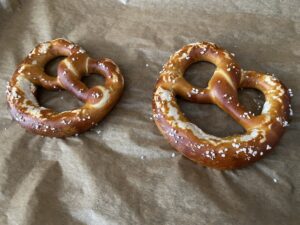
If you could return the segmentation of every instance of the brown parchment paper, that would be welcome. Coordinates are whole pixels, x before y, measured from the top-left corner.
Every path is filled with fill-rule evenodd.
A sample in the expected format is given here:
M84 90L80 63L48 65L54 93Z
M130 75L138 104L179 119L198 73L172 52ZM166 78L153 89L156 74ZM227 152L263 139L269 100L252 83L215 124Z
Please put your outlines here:
M153 224L243 224L277 224L300 225L300 155L299 151L300 139L300 97L300 2L296 0L241 1L157 0L91 0L87 1L71 0L34 1L0 0L0 89L1 93L0 126L0 225L40 225ZM205 40L212 41L235 53L237 59L244 69L273 73L292 89L294 94L292 101L294 116L285 134L274 152L253 165L240 170L230 171L218 171L197 165L174 151L162 136L151 119L151 101L153 88L162 66L171 54L186 44ZM58 37L65 37L81 45L93 57L109 57L119 65L125 78L126 88L120 101L108 116L94 129L81 135L64 139L48 138L30 134L20 127L17 122L11 120L5 98L5 87L17 65L37 43ZM213 105L197 105L180 101L183 110L191 120L208 133L224 136L243 131L230 117ZM39 98L42 105L59 110L78 108L79 102L67 92L48 92L41 90ZM205 86L214 69L212 65L198 63L187 71L187 79L196 85ZM263 103L263 98L256 91L241 91L241 102L254 111ZM102 80L88 80L92 84Z

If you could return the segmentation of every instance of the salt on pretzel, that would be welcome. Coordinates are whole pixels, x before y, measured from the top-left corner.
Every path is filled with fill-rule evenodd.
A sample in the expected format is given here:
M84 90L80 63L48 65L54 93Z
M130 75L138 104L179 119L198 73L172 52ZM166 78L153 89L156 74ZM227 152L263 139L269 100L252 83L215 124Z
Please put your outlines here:
M89 129L100 121L112 108L116 103L120 97L123 89L124 83L122 75L117 65L111 60L106 58L98 60L90 58L86 52L79 46L65 39L56 39L51 41L39 44L23 61L16 70L8 84L7 89L7 99L12 116L25 128L30 131L44 136L59 137L65 137L81 133ZM73 94L85 104L77 109L58 113L48 108L41 107L35 97L36 86L40 86L46 89L51 90L65 89ZM106 85L89 88L81 81L81 77L91 74L98 74L104 76ZM67 57L59 63L58 68L57 77L47 75L44 71L45 65L51 60L61 56Z
M223 49L212 43L206 42L195 43L185 46L170 57L169 61L165 64L155 87L152 104L153 108L153 116L156 124L161 132L173 147L185 156L190 159L205 166L221 169L231 169L243 167L250 163L258 160L268 153L278 142L284 131L284 127L288 125L287 119L291 109L289 96L286 89L280 81L274 77L252 71L243 71L235 61L232 55ZM176 96L179 96L186 100L197 103L204 103L215 104L227 113L245 129L246 133L242 135L235 135L222 138L207 134L201 129L187 119L181 111L176 101ZM207 88L202 89L194 86L185 80L183 76L186 69L194 62L205 61L215 64L216 69L208 84ZM261 114L257 116L246 110L238 100L238 88L254 88L262 91L266 98Z

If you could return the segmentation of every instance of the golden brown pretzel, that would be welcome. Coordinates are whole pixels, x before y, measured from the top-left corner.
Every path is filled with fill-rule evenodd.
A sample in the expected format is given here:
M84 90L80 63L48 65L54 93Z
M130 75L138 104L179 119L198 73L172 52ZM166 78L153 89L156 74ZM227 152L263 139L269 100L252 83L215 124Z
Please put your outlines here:
M174 148L190 159L205 166L221 169L232 169L242 167L259 159L271 150L279 140L283 133L284 127L288 125L287 121L290 107L290 100L286 88L275 77L258 73L253 71L243 71L228 52L212 43L206 42L195 43L185 46L170 57L169 61L165 64L155 87L153 98L153 113L156 124L161 132ZM199 103L208 103L215 104L234 118L247 132L243 135L237 135L221 138L207 134L187 119L180 110L176 102L176 96L179 96L189 101ZM188 66L197 61L206 61L216 65L216 69L206 88L202 89L193 86L184 79L183 75ZM265 101L261 115L256 116L252 113L246 110L238 101L238 88L254 88L258 89L264 93L266 101Z
M95 60L89 57L83 49L77 45L65 39L58 39L39 44L24 60L19 66L13 75L7 87L7 98L12 116L26 129L40 135L55 137L65 137L84 132L100 121L112 108L116 103L122 92L124 84L122 75L118 67L112 60L104 58L105 59ZM35 97L36 86L41 86L46 89L51 90L64 89L70 92L86 104L75 110L66 111L59 113L47 108L40 107ZM90 74L99 74L105 77L105 86L95 86L91 88L87 88L85 84L80 81L83 76ZM49 76L44 72L44 68L47 63L53 59L60 56L67 57L59 63L58 68L57 77Z

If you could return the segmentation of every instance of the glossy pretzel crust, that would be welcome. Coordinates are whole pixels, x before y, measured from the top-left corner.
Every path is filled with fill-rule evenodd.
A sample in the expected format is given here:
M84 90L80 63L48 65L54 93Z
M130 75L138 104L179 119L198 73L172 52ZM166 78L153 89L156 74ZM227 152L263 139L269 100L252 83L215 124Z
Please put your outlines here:
M8 84L7 89L7 99L13 118L21 124L21 126L34 133L45 136L56 137L65 137L81 133L89 129L100 121L112 108L116 103L120 97L123 89L124 83L122 75L117 65L111 60L106 58L98 60L90 58L84 50L76 44L64 39L57 39L51 41L39 44L23 61L18 67ZM36 90L36 86L41 86L46 89L51 90L63 89L67 90L84 102L83 106L77 109L58 113L50 109L39 106L35 96ZM91 88L87 88L85 84L81 82L81 77L91 74L98 74L105 77L105 86L95 86ZM67 57L59 63L57 71L57 77L49 76L44 72L44 68L47 63L53 59L62 56Z
M290 101L288 93L283 84L275 77L251 71L243 71L234 59L232 55L225 50L212 43L206 42L195 43L185 46L170 57L169 61L165 64L158 80L156 84L153 96L153 111L155 122L161 132L174 148L190 159L205 166L221 169L233 169L242 167L260 159L273 148L278 142L284 131L284 127L286 126L290 108ZM198 127L192 123L184 116L176 102L176 95L191 102L215 104L235 119L247 132L242 135L237 135L221 138L207 134ZM208 84L208 88L203 89L195 87L186 81L183 76L186 69L194 62L205 61L215 64L216 69ZM257 116L245 109L238 101L238 88L255 88L263 92L266 100L263 107L261 114Z

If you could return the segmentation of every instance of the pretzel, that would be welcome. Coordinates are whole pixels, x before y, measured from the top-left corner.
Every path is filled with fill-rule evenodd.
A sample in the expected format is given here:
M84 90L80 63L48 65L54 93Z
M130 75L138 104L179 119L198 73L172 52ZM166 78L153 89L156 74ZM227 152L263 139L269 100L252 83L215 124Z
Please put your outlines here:
M34 133L45 136L56 137L64 137L79 134L89 129L100 121L109 112L119 99L123 89L124 83L121 73L117 65L111 60L106 58L98 60L90 58L86 52L79 46L65 39L58 39L39 44L23 61L19 66L13 75L7 87L7 99L13 118L21 124L21 126ZM35 97L37 85L49 90L54 90L65 89L82 101L84 105L77 109L58 113L48 108L41 107ZM90 74L99 74L105 77L105 85L88 88L85 84L81 82L81 78ZM44 72L44 68L47 63L53 59L64 55L66 58L59 63L57 70L57 77L49 76Z
M223 49L212 43L207 42L189 44L185 46L170 57L169 61L165 64L155 87L152 104L153 108L153 116L156 124L161 132L174 148L188 158L205 166L221 169L229 169L240 168L260 159L269 152L278 142L284 131L284 127L288 125L287 119L289 115L289 110L292 114L289 96L287 90L279 80L272 76L252 71L243 71L235 61L232 55ZM187 119L181 111L176 101L176 96L179 96L186 100L196 103L202 103L215 104L227 113L238 123L245 129L246 133L242 135L235 135L222 138L211 135L206 133ZM185 80L183 76L186 69L194 62L205 61L215 64L216 69L208 83L208 87L203 89L194 86ZM239 103L238 96L238 88L254 88L262 91L266 98L261 114L256 116L251 112L247 111L243 105Z

